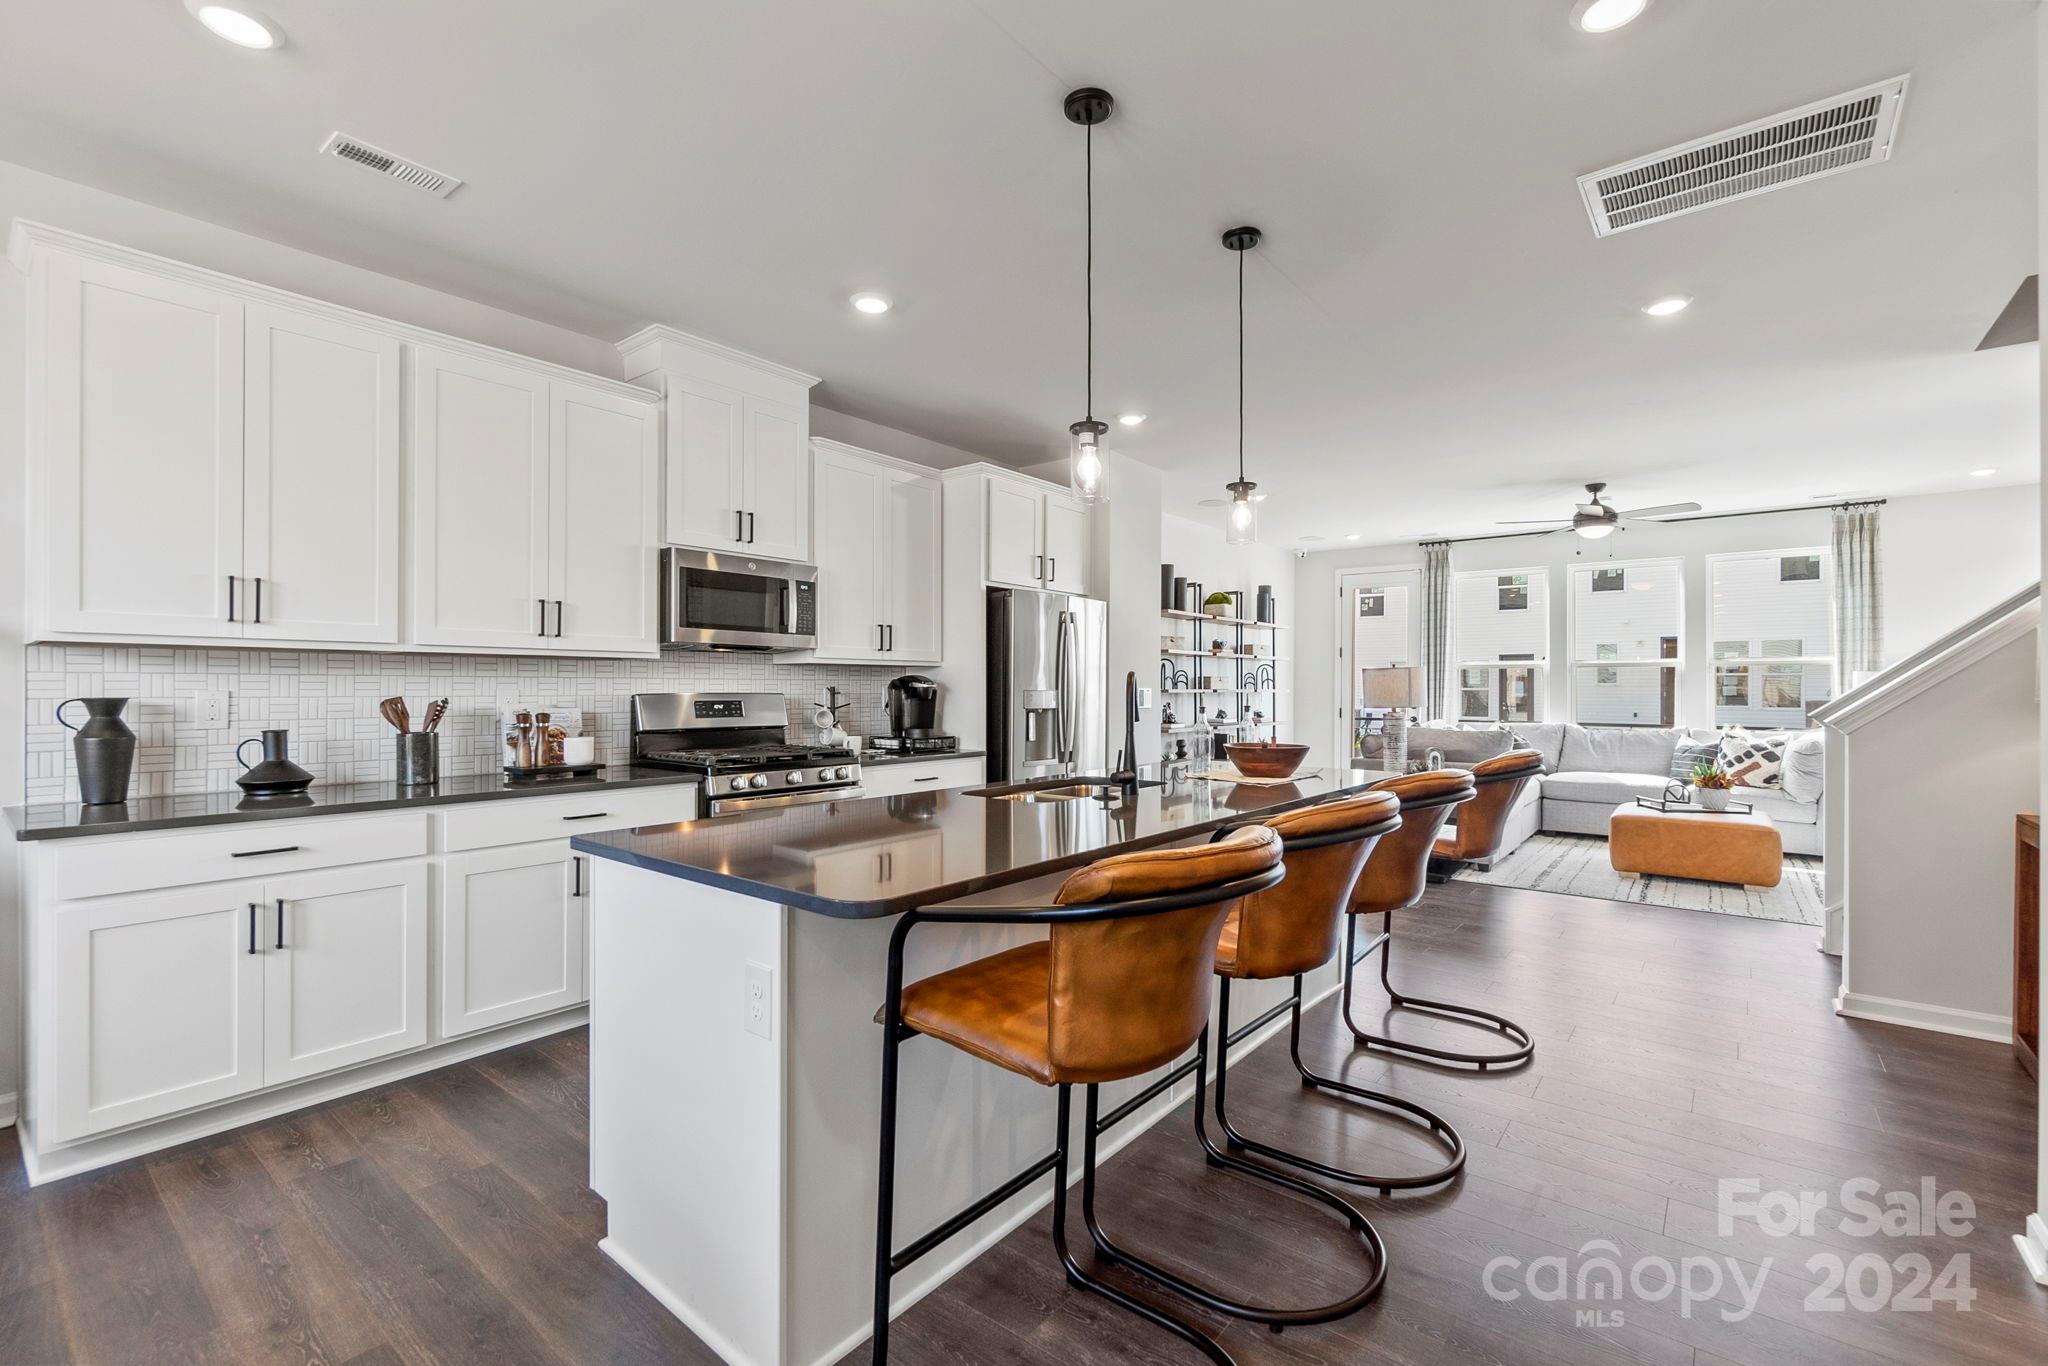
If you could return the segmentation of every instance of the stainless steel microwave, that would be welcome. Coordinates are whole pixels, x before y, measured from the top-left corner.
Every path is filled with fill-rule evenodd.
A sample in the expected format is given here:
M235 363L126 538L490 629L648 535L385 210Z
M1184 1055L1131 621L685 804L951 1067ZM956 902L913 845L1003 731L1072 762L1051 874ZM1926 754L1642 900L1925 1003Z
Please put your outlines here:
M751 557L742 554L669 548L661 552L662 644L674 647L709 650L779 651L810 649L816 647L816 566Z

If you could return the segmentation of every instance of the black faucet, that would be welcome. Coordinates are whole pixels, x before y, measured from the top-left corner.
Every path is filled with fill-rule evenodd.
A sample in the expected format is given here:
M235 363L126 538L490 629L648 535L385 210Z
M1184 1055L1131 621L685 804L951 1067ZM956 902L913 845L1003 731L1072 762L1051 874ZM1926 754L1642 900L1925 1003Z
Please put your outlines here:
M1127 673L1124 706L1125 734L1123 747L1115 770L1109 775L1110 781L1118 783L1125 798L1135 798L1140 786L1135 750L1135 739L1138 710L1136 677L1135 672Z

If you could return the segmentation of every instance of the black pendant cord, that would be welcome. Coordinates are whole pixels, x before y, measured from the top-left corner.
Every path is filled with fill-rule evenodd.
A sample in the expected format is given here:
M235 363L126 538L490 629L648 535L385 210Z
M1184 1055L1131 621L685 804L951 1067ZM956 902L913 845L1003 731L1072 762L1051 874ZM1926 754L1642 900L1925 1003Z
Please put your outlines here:
M1092 278L1093 272L1092 201L1092 124L1084 125L1085 152L1086 258L1085 272L1086 320L1086 401L1084 406L1086 419L1092 422L1093 326Z
M1244 450L1245 380L1244 271L1245 251L1238 251L1237 309L1238 313L1238 457L1238 482L1242 484L1245 480Z

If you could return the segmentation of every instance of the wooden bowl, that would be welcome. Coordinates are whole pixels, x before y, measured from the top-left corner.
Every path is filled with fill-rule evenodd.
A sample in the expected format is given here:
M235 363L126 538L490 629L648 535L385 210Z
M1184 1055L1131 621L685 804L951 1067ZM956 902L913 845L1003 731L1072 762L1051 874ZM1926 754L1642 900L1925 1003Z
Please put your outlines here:
M1291 776L1300 766L1309 753L1309 747L1302 744L1271 742L1245 742L1228 744L1225 753L1234 766L1246 776L1261 778L1283 778Z

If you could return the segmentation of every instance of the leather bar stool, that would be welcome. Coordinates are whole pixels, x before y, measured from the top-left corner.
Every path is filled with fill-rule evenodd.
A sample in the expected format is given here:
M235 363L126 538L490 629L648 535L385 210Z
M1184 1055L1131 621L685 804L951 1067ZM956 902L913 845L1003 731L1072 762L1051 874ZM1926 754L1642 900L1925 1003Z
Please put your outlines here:
M1233 1359L1193 1324L1096 1277L1077 1261L1066 1240L1066 1195L1072 1086L1085 1087L1082 1190L1084 1220L1102 1260L1121 1265L1204 1307L1279 1328L1331 1321L1362 1307L1377 1295L1386 1273L1383 1243L1362 1212L1318 1187L1300 1182L1300 1193L1341 1215L1372 1257L1372 1277L1360 1291L1335 1304L1298 1311L1235 1302L1120 1250L1103 1233L1093 1211L1098 1135L1193 1069L1199 1107L1203 1104L1210 984L1221 925L1243 897L1269 889L1285 877L1280 835L1250 826L1217 843L1108 857L1067 877L1051 906L920 908L902 914L891 938L885 1003L872 1361L887 1360L891 1278L1047 1174L1055 1177L1051 1234L1067 1280L1180 1337L1223 1366ZM921 1033L1057 1091L1057 1131L1053 1151L899 1250L892 1240L899 1047ZM1050 938L976 960L905 986L903 980L904 943L912 929L927 923L1047 925ZM1142 1075L1170 1064L1196 1046L1196 1057L1104 1118L1098 1115L1099 1084Z
M1357 879L1376 846L1403 826L1400 797L1389 791L1371 791L1274 816L1263 824L1282 837L1287 876L1281 885L1248 897L1229 915L1220 938L1215 970L1221 980L1217 1016L1218 1053L1214 1114L1230 1146L1334 1180L1379 1188L1382 1193L1435 1186L1454 1178L1467 1157L1462 1139L1445 1119L1404 1099L1317 1074L1303 1063L1300 1048L1304 974L1330 961L1338 951L1338 923L1350 907ZM1342 1095L1421 1128L1448 1153L1448 1161L1433 1171L1406 1176L1375 1175L1347 1169L1246 1137L1233 1126L1227 1111L1229 1046L1283 1014L1290 1013L1290 1056L1304 1086ZM1232 982L1275 979L1293 977L1292 996L1234 1033L1229 1022ZM1214 1159L1219 1158L1197 1110L1197 1134Z
M1540 768L1540 755L1532 750L1499 757L1517 759L1515 764L1493 770L1483 788L1476 772L1448 770L1401 775L1374 784L1372 790L1391 791L1402 799L1403 827L1394 837L1382 841L1368 859L1353 898L1346 942L1347 976L1344 986L1344 1018L1359 1044L1434 1063L1471 1065L1480 1070L1525 1064L1533 1055L1533 1039L1525 1028L1504 1017L1477 1008L1407 996L1395 989L1389 979L1393 914L1418 904L1426 888L1430 857L1437 852L1439 831L1453 809L1477 810L1484 792L1489 810L1475 819L1473 831L1493 829L1495 843L1507 810L1528 778L1519 755L1528 755ZM1462 1020L1496 1029L1518 1046L1498 1054L1467 1053L1405 1042L1362 1029L1352 1015L1356 963L1375 951L1381 953L1381 979L1392 1006ZM1358 918L1370 914L1385 915L1381 932L1361 952L1355 951ZM1460 826L1468 819L1464 810L1459 810Z
M1454 829L1438 834L1430 857L1433 865L1449 865L1444 871L1491 858L1499 848L1505 834L1508 817L1527 784L1542 771L1542 756L1538 750L1514 750L1480 762L1470 770L1477 791L1473 801L1459 809Z

